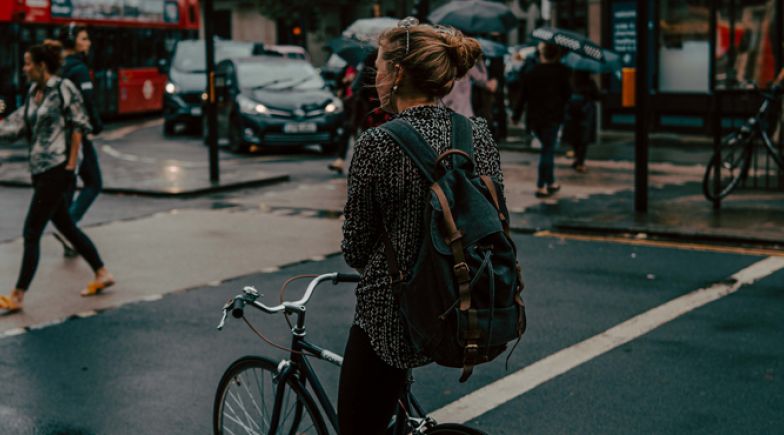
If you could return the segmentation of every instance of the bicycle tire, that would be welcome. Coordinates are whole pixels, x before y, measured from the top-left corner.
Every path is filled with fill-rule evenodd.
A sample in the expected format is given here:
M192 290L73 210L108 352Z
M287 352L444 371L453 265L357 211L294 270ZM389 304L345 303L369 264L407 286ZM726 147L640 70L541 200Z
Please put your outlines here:
M753 139L753 135L742 137L738 137L740 134L736 132L725 137L722 141L722 146L719 154L714 153L711 158L707 166L703 179L703 193L707 199L712 200L724 198L735 189L742 179L747 175L751 161L750 157L753 145L749 143ZM728 183L721 183L720 192L715 192L715 168L717 164L721 164L720 173L720 179L728 179ZM725 178L722 173L722 169L729 171L729 178Z
M213 430L215 435L244 434L269 434L269 426L263 427L264 423L269 425L269 417L265 422L265 415L271 415L274 404L275 385L274 378L277 373L277 363L267 358L255 356L247 356L234 361L222 376L216 394L213 409ZM315 402L307 390L293 377L289 377L286 384L287 388L284 394L281 421L276 433L289 435L300 434L328 435L328 430ZM247 410L252 405L258 413L258 419ZM231 394L232 388L237 386L238 394ZM248 403L240 396L243 392L247 397ZM234 410L233 404L239 408L242 414ZM253 400L256 393L260 395L259 400ZM256 386L255 391L247 386ZM250 385L253 380L256 385Z

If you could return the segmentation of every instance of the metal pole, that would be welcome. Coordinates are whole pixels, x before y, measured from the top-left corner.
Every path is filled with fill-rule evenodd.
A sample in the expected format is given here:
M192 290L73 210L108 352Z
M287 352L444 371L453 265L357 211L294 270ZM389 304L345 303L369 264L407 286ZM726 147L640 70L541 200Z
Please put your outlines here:
M636 28L637 64L636 71L635 150L635 212L646 213L648 209L648 153L649 147L647 106L649 90L648 85L648 5L649 1L639 1L637 5Z
M720 165L721 141L721 97L720 93L717 89L718 85L716 78L716 67L715 56L710 56L710 74L709 78L712 108L712 118L711 122L713 130L713 154L714 158L718 159L714 167L714 183L713 190L717 193L713 199L713 206L714 210L719 210L721 206L721 199L718 194L721 189L721 169ZM709 48L710 52L715 54L718 34L718 9L715 1L711 2L710 19L710 41ZM734 13L730 11L730 50L733 50L732 46L734 43L734 22L732 22ZM730 52L730 63L727 70L728 76L724 83L728 83L729 77L729 72L734 70L733 65L733 56ZM734 0L730 0L730 7L732 11Z
M213 0L203 0L203 17L205 41L206 58L207 90L208 98L206 104L207 129L208 131L207 141L209 150L209 159L210 181L218 184L220 177L218 151L216 91L215 86L215 62L213 8Z

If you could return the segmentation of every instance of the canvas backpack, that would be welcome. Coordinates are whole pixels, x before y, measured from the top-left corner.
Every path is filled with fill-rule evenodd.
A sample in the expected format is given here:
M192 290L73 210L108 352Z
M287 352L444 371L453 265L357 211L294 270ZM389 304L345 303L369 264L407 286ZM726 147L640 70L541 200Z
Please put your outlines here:
M389 235L385 232L383 238L394 293L400 305L400 313L408 333L407 337L414 350L428 356L441 365L463 369L460 382L465 382L471 374L474 366L491 361L504 351L512 340L518 342L526 328L525 306L521 295L523 284L514 243L510 236L507 206L498 182L491 177L477 175L474 168L471 121L467 118L453 112L451 148L439 156L409 122L401 119L390 121L382 126L416 165L430 185L424 220L424 240L413 266L405 276L401 271ZM444 163L447 159L452 163L448 168Z

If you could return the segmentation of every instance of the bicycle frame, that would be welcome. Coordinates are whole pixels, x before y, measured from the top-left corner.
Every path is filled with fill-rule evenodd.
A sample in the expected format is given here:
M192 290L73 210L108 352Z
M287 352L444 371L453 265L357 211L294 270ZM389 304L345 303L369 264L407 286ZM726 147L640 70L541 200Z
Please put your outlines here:
M305 340L307 334L305 326L306 305L318 285L322 282L332 279L333 283L344 282L357 282L360 277L333 273L318 276L310 283L303 297L296 301L283 303L272 308L256 300L261 295L254 287L245 287L242 294L231 299L223 306L223 316L218 326L218 331L223 328L228 313L231 312L233 317L239 318L244 316L243 311L245 306L250 305L268 314L283 313L296 316L296 321L291 331L292 335L289 358L279 361L276 379L277 384L272 415L270 419L270 431L273 433L277 431L287 381L293 376L292 382L298 382L306 394L314 393L317 402L335 432L339 434L339 425L337 413L307 357L314 357L328 362L338 367L342 367L343 357L338 354L315 345ZM435 425L435 421L425 415L424 410L410 392L413 377L409 369L406 387L401 395L400 406L387 428L388 433L403 435L408 433L408 424L413 427L413 434L420 434L422 429ZM303 408L300 403L295 410L295 421L301 418ZM398 424L403 419L407 424Z
M296 324L292 330L291 352L288 360L282 360L279 365L278 384L275 403L270 426L272 432L276 431L279 418L283 395L287 379L292 376L307 390L312 392L335 432L339 434L339 426L337 413L307 357L314 357L325 361L338 367L342 367L343 357L329 350L321 348L305 340L306 332L304 322L306 310L304 306L300 306L294 313L297 317ZM394 421L390 423L390 428L394 423L395 435L402 435L407 433L406 427L397 423L403 417L409 418L413 413L421 417L426 414L414 396L410 394L410 386L414 381L409 371L407 386L401 398L402 408L398 408Z

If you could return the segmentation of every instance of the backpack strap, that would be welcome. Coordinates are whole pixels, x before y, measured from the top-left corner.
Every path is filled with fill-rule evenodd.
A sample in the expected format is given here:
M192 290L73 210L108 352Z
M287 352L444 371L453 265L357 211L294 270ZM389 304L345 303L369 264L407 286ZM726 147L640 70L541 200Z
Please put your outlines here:
M431 147L417 130L408 122L402 119L396 119L383 124L380 128L388 132L409 158L413 161L420 171L431 185L435 182L434 175L437 158L436 152Z
M473 160L473 127L471 121L466 117L455 112L453 112L451 116L452 124L451 148L455 150L460 150L468 154Z

